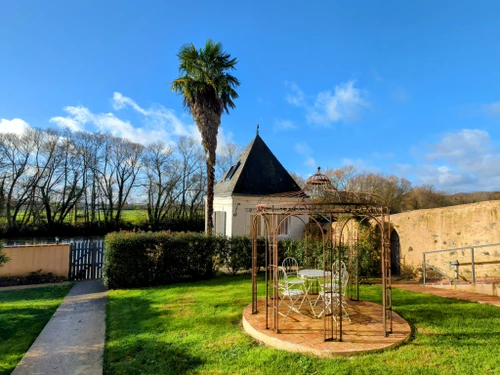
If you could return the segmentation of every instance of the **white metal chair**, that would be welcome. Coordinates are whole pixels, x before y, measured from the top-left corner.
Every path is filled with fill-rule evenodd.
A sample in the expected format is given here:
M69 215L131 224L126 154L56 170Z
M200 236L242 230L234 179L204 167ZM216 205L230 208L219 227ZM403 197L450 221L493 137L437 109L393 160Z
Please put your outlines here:
M345 297L345 293L349 278L348 270L344 262L335 261L332 267L332 278L333 284L331 283L320 284L320 290L314 306L321 300L324 302L324 308L318 316L318 319L324 312L332 313L332 305L335 307L340 307L344 315L350 321L352 321L345 307L347 304ZM340 299L342 299L342 303L340 304ZM342 298L340 296L342 293ZM334 318L336 320L335 315Z
M305 292L301 289L293 288L289 282L288 277L284 268L282 267L278 267L278 292L279 298L278 313L284 317L283 322L284 323L286 319L292 311L301 315L300 309L305 300L304 297ZM283 303L287 308L285 314L280 310Z
M299 278L298 275L299 267L298 263L296 259L292 257L288 257L283 260L282 265L286 273L288 280L288 284L293 288L299 287L304 288L305 284L305 281Z

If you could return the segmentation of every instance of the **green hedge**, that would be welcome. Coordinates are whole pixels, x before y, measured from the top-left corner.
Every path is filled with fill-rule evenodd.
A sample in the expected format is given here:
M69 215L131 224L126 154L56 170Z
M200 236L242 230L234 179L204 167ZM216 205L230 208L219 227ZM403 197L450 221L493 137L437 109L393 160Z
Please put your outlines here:
M210 278L218 266L214 261L217 257L221 247L225 246L226 239L214 236L208 237L200 233L143 232L116 232L107 235L105 239L106 253L104 264L104 282L110 288L124 288L139 287L163 284L191 279L193 280Z
M252 238L247 236L234 236L227 239L226 246L222 249L221 258L221 266L228 270L233 274L235 274L239 271L246 271L252 269ZM258 258L258 267L265 267L265 238L257 238Z
M105 239L106 254L104 262L104 281L109 288L127 288L160 285L187 280L206 279L212 277L217 270L223 269L235 274L240 271L250 271L252 264L252 238L245 236L236 236L229 238L218 236L207 236L202 233L144 232L116 232L107 235ZM280 264L285 257L294 257L302 267L322 268L323 256L321 242L308 239L310 241L282 239L278 245L278 260ZM360 244L365 247L360 258L361 274L366 274L375 271L379 253L369 241L365 241ZM258 252L258 265L261 269L265 264L265 240L261 237L257 240ZM345 251L343 256L348 256Z

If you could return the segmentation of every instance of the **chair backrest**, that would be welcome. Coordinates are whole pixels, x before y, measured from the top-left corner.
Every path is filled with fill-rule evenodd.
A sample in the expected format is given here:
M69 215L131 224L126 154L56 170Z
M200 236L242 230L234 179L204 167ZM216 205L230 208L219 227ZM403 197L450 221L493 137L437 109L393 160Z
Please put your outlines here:
M297 276L299 268L298 263L296 259L292 257L288 257L283 260L282 265L287 275L292 275Z
M287 274L284 268L284 267L279 266L281 267L278 267L278 288L281 290L288 290L289 286L288 285L288 279Z
M344 293L347 285L348 284L349 276L347 268L344 262L342 261L339 262L338 260L333 263L332 270L333 275L334 283L340 283L342 290L343 294Z

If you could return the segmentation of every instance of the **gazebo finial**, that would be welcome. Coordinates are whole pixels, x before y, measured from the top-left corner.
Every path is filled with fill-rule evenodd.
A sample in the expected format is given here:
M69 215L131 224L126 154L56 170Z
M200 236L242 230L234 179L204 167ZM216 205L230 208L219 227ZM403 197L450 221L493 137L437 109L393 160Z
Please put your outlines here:
M259 125L257 122L256 129L256 135L259 135Z

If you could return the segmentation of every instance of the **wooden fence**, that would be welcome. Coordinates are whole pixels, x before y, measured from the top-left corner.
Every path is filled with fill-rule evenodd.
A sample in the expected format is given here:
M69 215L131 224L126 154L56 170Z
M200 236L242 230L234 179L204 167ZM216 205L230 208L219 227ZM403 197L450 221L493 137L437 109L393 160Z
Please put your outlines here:
M68 279L71 280L85 280L98 279L102 278L102 271L104 259L104 241L89 241L75 242L71 244L70 255Z

